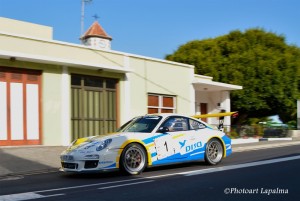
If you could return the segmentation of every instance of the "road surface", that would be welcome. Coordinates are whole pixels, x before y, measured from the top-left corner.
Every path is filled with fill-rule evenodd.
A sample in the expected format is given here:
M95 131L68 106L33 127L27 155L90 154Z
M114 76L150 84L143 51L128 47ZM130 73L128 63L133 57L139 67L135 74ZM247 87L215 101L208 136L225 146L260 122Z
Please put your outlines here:
M286 147L237 152L222 161L222 163L216 166L208 166L201 162L190 163L153 168L147 170L139 176L124 176L117 172L88 174L74 174L58 172L39 174L15 176L0 178L0 201L33 200L51 200L55 201L64 200L80 201L85 200L101 201L128 200L133 201L137 200L146 201L160 200L161 201L184 201L189 200L193 201L202 200L258 200L299 200L300 194L299 188L300 176L300 145L295 145Z

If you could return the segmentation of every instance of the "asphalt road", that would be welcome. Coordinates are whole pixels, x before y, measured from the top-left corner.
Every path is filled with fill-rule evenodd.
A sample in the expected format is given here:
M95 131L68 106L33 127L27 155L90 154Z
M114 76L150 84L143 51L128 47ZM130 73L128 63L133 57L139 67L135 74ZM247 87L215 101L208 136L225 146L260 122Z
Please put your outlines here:
M124 201L128 200L132 201L139 200L148 201L159 200L163 201L208 200L286 200L299 200L300 194L299 188L300 176L300 145L286 147L234 153L217 166L208 166L200 162L154 168L150 169L138 176L122 176L117 172L109 173L87 174L73 174L57 172L42 174L17 176L0 179L0 201L7 200L11 201L36 199L37 200L70 200L74 201L81 200L105 201L120 200Z

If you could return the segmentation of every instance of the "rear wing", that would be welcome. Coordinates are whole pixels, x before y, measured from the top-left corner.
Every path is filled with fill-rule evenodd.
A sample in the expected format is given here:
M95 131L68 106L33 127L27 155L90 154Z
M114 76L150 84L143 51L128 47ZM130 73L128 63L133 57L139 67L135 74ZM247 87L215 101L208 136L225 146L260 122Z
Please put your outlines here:
M225 112L210 114L193 115L192 117L195 118L199 119L202 118L207 118L218 117L219 119L219 123L218 128L219 130L223 131L224 125L224 117L227 116L233 116L233 118L236 118L238 116L238 112L236 111L234 112Z

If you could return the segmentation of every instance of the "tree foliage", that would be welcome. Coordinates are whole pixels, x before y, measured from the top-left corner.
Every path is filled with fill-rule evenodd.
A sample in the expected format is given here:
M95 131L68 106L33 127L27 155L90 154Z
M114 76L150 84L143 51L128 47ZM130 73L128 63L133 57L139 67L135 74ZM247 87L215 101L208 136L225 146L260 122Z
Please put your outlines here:
M195 73L214 77L216 81L244 86L243 90L239 90L231 92L232 104L232 110L239 110L241 120L253 117L259 118L278 114L281 120L285 122L296 118L296 100L299 99L300 77L300 49L295 46L286 44L284 36L278 35L258 28L256 29L249 29L244 32L237 30L233 31L226 35L211 39L195 40L181 46L173 54L165 56L167 60L191 64L195 66Z

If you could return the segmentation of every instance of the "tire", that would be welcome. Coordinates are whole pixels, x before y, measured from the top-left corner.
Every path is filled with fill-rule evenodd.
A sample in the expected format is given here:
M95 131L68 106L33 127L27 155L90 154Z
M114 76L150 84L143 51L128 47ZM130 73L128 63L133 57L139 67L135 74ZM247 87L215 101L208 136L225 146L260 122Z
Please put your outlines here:
M147 164L147 157L145 149L139 144L135 143L131 143L125 147L121 155L120 162L120 170L124 173L130 175L137 175L139 174L146 168Z
M223 157L224 150L222 145L220 141L217 139L213 138L207 143L205 153L205 160L207 164L211 165L215 165L221 162Z

